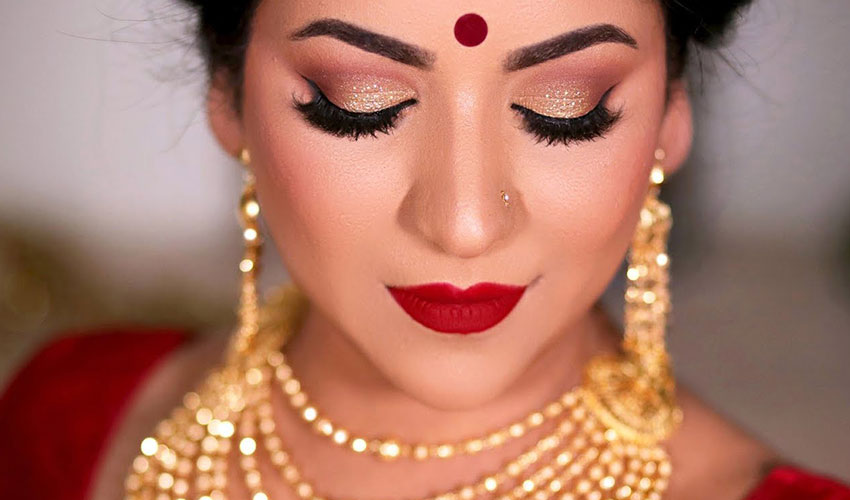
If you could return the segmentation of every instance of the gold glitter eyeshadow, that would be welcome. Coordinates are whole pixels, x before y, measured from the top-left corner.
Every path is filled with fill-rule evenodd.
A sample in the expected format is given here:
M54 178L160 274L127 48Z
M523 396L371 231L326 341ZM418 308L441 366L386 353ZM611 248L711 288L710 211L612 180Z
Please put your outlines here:
M416 95L414 91L398 83L388 79L370 77L361 75L345 78L339 85L334 87L332 96L337 97L336 102L341 108L354 112L365 113L378 111L392 106L413 98Z
M581 87L558 84L546 84L535 88L533 92L531 92L518 98L517 103L537 113L547 116L558 118L572 118L584 115L593 109L596 104L591 98L591 92Z

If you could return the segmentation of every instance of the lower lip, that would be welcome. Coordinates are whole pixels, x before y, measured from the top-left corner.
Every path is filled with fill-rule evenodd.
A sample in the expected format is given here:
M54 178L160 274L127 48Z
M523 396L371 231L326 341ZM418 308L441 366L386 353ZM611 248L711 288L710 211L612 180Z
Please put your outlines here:
M407 314L423 326L442 333L468 334L487 330L500 322L511 312L526 290L527 286L508 286L489 283L479 283L466 290L459 289L447 283L436 283L427 285L411 287L387 287L391 295Z

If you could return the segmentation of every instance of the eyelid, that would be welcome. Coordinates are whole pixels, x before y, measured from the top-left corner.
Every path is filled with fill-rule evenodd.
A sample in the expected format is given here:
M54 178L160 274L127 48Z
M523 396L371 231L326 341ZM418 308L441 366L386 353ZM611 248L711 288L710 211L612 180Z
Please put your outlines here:
M554 83L549 83L537 86L517 99L518 104L546 117L568 119L584 115L589 112L595 107L599 100L594 98L595 93L584 86L574 84Z
M390 79L357 74L342 77L333 83L326 95L340 108L353 113L370 113L383 110L416 97L415 91Z

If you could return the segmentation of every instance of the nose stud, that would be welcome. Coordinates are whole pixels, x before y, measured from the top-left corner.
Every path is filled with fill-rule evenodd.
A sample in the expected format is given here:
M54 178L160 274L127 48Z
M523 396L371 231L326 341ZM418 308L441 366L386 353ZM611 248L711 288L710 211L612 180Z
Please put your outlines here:
M503 190L500 191L500 196L503 202L506 207L510 205L509 201L510 199L509 195Z

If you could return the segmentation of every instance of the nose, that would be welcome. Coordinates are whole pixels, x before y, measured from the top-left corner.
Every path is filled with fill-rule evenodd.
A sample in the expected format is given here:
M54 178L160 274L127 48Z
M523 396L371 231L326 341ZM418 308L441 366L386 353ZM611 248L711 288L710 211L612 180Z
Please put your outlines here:
M467 96L464 103L451 107L455 111L441 117L439 131L430 132L423 141L412 182L401 209L402 223L419 238L446 254L466 259L482 255L507 241L522 212L522 196L511 184L511 168L492 117ZM507 207L501 193L503 189L509 198Z

